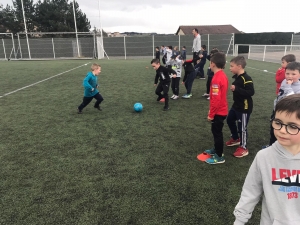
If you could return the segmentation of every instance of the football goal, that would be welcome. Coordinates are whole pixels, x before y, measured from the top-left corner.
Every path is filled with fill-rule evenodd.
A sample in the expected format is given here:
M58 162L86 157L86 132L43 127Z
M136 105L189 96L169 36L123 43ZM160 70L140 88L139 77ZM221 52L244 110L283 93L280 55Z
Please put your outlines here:
M28 43L26 37L26 33L17 33L17 43L16 54L18 59L33 59L37 60L50 59L90 59L96 57L96 41L94 33L84 32L47 32L49 33L41 32L31 32L27 33L28 37Z
M0 33L0 37L1 41L0 46L0 60L8 60L12 58L12 57L14 58L16 57L15 50L15 45L13 35L12 33Z

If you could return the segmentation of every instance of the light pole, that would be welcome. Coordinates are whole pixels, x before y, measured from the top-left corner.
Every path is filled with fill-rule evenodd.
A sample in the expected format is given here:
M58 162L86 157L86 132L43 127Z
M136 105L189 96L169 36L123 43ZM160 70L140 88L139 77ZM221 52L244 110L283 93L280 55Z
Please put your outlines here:
M26 37L28 50L29 57L31 60L31 55L30 50L28 37L27 30L26 20L25 15L24 9L23 0L21 0L22 9L24 22L25 30Z

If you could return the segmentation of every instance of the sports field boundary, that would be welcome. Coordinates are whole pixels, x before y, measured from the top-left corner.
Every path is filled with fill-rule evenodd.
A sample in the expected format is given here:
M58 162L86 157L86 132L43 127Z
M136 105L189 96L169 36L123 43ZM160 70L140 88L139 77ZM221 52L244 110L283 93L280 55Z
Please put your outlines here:
M89 63L86 63L77 67L71 69L60 73L52 76L48 78L42 80L29 85L23 87L15 90L11 92L3 94L0 98L4 97L17 92L36 85L40 83L44 82L53 78L60 76L64 74L72 71L84 66L86 66L92 62L87 62Z

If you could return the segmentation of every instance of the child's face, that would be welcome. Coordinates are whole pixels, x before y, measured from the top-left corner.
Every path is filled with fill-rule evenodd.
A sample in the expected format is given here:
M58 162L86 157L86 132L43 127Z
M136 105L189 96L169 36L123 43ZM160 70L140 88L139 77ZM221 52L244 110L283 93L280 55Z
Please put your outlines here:
M285 79L287 80L291 80L293 83L298 81L300 78L300 71L298 70L294 70L286 69L285 74Z
M160 64L158 63L153 63L150 65L154 68L153 69L157 70L160 66Z
M294 148L300 145L300 132L298 132L298 134L294 135L288 133L287 130L288 129L290 133L297 133L297 131L300 127L300 120L296 117L296 113L295 112L289 115L288 116L287 112L283 111L284 112L276 112L275 117L272 123L273 123L274 128L276 126L280 126L280 123L288 125L288 127L284 126L283 124L280 130L278 130L274 129L274 134L278 141L281 145L288 149Z
M286 67L288 63L284 60L282 60L281 66L283 67L281 68L286 68Z
M99 67L93 71L94 75L97 76L101 73L101 67Z
M238 74L241 70L242 69L241 65L238 65L233 62L230 62L230 71L234 74Z

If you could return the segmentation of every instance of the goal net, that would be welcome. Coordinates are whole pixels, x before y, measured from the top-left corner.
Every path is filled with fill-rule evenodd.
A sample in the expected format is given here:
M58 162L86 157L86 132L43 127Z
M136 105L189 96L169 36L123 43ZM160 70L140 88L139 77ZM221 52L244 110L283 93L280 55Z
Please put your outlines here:
M18 41L17 50L17 54L18 58L23 59L85 59L92 58L96 57L96 48L95 37L93 33L83 32L78 32L77 34L74 32L51 32L47 33L37 32L31 32L33 33L28 33L27 38L25 33L18 33L17 36Z

